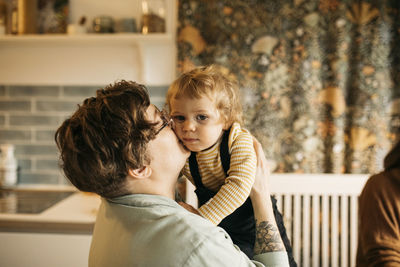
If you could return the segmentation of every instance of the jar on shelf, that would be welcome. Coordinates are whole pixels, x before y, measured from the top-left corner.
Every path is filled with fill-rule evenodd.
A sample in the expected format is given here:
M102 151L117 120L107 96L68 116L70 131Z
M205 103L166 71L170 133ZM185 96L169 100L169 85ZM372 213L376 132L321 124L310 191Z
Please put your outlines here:
M152 33L161 33L166 31L166 15L165 0L142 0L142 8L141 27L141 31L143 34Z
M114 19L110 16L104 15L100 15L102 16L98 16L93 19L93 31L96 33L114 33Z
M14 152L15 148L14 145L8 144L1 144L0 147L0 185L4 186L11 186L16 184L17 182L17 171L18 167L16 157L15 159Z

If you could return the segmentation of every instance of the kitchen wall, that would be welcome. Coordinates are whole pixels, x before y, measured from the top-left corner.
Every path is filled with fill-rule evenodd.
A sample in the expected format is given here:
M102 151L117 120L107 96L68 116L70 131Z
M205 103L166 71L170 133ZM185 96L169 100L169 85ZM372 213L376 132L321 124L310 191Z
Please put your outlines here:
M175 77L176 55L176 47L175 36L177 8L174 1L166 0L166 32L162 33L143 35L139 33L95 34L69 35L58 34L34 35L5 35L0 37L0 143L15 144L19 170L18 182L22 184L33 183L58 184L68 183L59 170L57 150L54 140L55 131L65 118L69 116L84 99L95 94L96 89L114 81L122 79L131 80L144 84L148 87L152 102L162 108L167 87ZM111 15L115 20L130 17L136 18L138 25L141 12L141 0L117 0L111 2L107 0L69 0L69 23L77 23L82 16L86 16L88 32L90 32L93 17L101 15Z
M62 121L70 115L85 98L95 95L95 91L103 86L22 86L0 85L0 143L7 143L14 144L16 149L16 157L18 161L19 169L18 182L25 184L37 183L54 184L67 184L68 182L62 175L58 167L58 160L57 149L54 140L54 135L55 131ZM151 101L159 107L163 106L167 86L148 86L151 97Z

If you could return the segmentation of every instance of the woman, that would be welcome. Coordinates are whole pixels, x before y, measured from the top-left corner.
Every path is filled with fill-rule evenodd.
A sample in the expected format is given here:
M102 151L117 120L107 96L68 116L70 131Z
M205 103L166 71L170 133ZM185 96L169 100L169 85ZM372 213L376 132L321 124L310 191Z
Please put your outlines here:
M95 225L89 257L89 266L255 266L288 266L287 256L275 222L267 182L266 161L259 143L255 146L258 156L258 173L251 194L256 222L256 244L254 250L254 261L252 261L234 245L226 232L205 219L186 210L193 208L187 205L180 206L174 200L174 191L178 176L190 152L180 143L170 127L171 120L162 114L155 106L150 104L148 93L144 86L131 82L122 81L97 92L97 96L85 100L75 113L63 123L56 133L56 141L61 153L62 167L66 176L78 189L96 193L103 197Z

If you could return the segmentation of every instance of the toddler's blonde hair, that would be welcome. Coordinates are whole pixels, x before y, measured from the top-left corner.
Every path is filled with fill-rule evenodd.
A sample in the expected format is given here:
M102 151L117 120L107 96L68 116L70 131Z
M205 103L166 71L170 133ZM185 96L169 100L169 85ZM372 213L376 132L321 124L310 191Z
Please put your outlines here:
M177 99L183 96L196 99L205 96L209 97L214 102L215 106L220 113L224 123L228 128L235 122L242 123L242 109L239 97L238 85L218 71L215 66L211 65L207 66L198 67L190 71L184 73L173 82L168 89L166 103L167 107L171 112L171 101L173 98Z

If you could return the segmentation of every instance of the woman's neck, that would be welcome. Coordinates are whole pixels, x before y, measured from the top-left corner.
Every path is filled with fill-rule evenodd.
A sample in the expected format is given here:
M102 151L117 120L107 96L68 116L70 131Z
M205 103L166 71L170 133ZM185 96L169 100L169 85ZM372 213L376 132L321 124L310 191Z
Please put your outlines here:
M173 180L171 179L165 179L161 180L160 178L154 179L156 178L150 178L149 176L149 178L141 180L135 180L127 184L127 186L132 194L143 194L160 195L173 199L175 198L175 192L176 182L172 184L167 182Z

